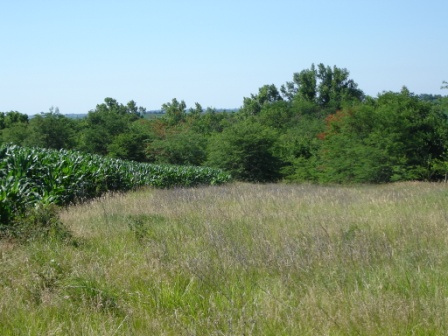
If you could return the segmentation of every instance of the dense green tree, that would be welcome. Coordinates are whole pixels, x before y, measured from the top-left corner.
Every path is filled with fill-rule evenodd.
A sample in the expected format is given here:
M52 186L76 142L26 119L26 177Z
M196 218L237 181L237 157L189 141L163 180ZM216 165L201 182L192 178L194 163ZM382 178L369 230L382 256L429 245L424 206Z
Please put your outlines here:
M180 123L184 121L187 115L186 108L186 104L183 100L179 102L176 98L173 98L171 102L163 104L162 106L162 110L165 115L165 117L170 125L175 125Z
M317 72L314 64L312 64L311 68L303 70L301 72L293 74L293 81L281 86L281 91L284 96L290 101L291 101L295 98L299 97L304 100L312 102L316 101L317 95Z
M316 166L316 172L319 182L326 183L375 183L388 182L393 180L394 172L399 173L399 167L403 164L404 156L399 155L391 156L389 152L392 148L389 146L394 146L394 136L391 134L383 134L377 130L371 130L364 137L362 131L358 130L354 132L349 128L354 125L346 125L347 120L339 121L337 127L338 131L327 135L320 149L320 156ZM343 118L350 118L345 116Z
M294 126L289 128L280 135L276 150L279 156L284 163L282 170L282 174L287 181L317 181L317 176L316 171L318 154L320 146L322 142L317 136L325 130L325 124L323 120L309 116L302 116Z
M279 134L271 128L264 126L259 123L249 120L245 120L224 129L222 133L218 133L212 136L208 148L208 159L206 163L208 165L221 168L231 173L234 178L245 181L260 182L277 181L280 177L281 162L275 152L275 144Z
M108 156L125 160L130 160L140 162L148 161L146 153L146 149L149 142L154 139L154 135L150 126L150 122L144 119L140 119L133 122L124 133L121 133L114 137L112 141L107 148Z
M8 112L0 112L0 130L11 127L12 126L17 123L26 123L30 120L29 119L28 115L15 111L12 111Z
M107 148L109 157L140 162L144 162L147 160L145 150L146 147L144 142L148 140L145 135L137 133L130 131L120 134L114 138Z
M406 180L436 179L441 177L435 176L434 163L444 155L447 142L446 128L447 119L445 115L432 108L431 104L420 100L405 88L399 93L387 92L355 108L345 109L328 117L326 131L322 136L323 141L320 151L320 182L384 182Z
M294 100L290 102L292 115L299 119L303 117L309 117L313 118L322 119L328 115L328 111L320 106L314 101L310 101L300 98L298 95ZM333 109L330 113L334 113Z
M157 163L184 165L202 165L206 158L206 152L207 140L205 136L188 130L182 130L177 132L173 132L167 135L165 139L161 140L155 140L148 144L147 149L147 155L150 161Z
M261 124L278 129L286 129L290 124L293 113L289 103L285 101L281 100L282 101L276 101L269 104L264 104L260 111L257 119Z
M141 111L145 110L142 108L137 108L135 103L131 101L126 105L120 104L114 99L110 98L106 98L102 104L98 104L95 110L90 111L84 121L84 128L81 136L80 149L87 152L103 155L109 154L109 147L117 136L128 131L130 125L135 121L142 117Z
M323 108L329 108L335 111L343 107L344 104L362 101L364 96L363 92L359 89L357 84L353 80L349 78L349 71L344 68L326 66L321 63L316 68L313 63L310 69L304 70L293 75L293 81L287 83L281 87L281 92L289 101L298 100L303 100L316 103Z
M81 121L70 120L54 109L31 118L15 111L0 114L0 142L11 142L16 144L54 148L76 148L84 151L128 160L175 164L210 165L228 170L239 180L264 182L282 179L290 181L308 181L326 183L378 183L413 179L426 180L448 179L448 96L423 94L416 96L405 88L399 93L385 92L375 98L365 96L346 69L314 64L309 68L294 74L293 79L278 90L275 85L263 85L256 93L244 98L242 108L236 113L222 112L212 108L203 109L199 102L188 110L184 101L173 100L162 106L163 116L149 120L141 118L148 113L133 101L124 105L108 97ZM448 89L448 82L443 82L442 89Z
M349 73L347 69L340 69L335 66L332 68L319 63L318 67L317 76L319 80L318 89L319 94L318 99L318 103L322 106L329 106L339 110L344 102L360 101L364 95L362 91L358 89L358 85L351 79L349 79Z
M191 119L195 120L199 119L204 112L204 111L201 105L197 102L196 102L194 108L190 108L188 112L189 112L188 115L189 119Z
M23 145L24 142L29 135L28 126L29 119L28 115L15 111L8 112L0 112L0 143L10 143L18 145Z
M1 142L5 143L9 143L17 145L24 145L26 140L29 136L29 134L28 123L26 123L19 122L13 124L7 128L4 129L0 131L1 136L0 139L1 139L0 144Z
M216 132L221 132L228 125L232 123L232 121L235 117L235 113L231 112L217 112L216 109L208 107L204 112L197 116L193 116L188 119L189 124L192 131L201 134L205 135L209 135Z
M132 114L139 118L140 118L147 113L146 108L139 106L136 105L138 104L134 101L132 100L128 102L126 106L126 110L122 113L128 114ZM112 99L110 98L105 98L108 99Z
M264 106L273 103L278 102L283 100L278 90L275 85L271 84L272 85L265 85L259 89L259 91L257 95L251 94L251 97L245 97L243 101L243 106L239 112L244 116L255 116L259 114Z
M81 136L79 147L80 150L89 153L103 155L108 155L108 146L113 142L113 138L108 131L106 127L96 127L88 124L83 130Z
M68 118L60 113L58 108L51 107L49 112L40 114L35 116L30 120L28 129L29 135L24 142L25 145L45 148L60 149L73 149L76 145L76 122L73 120Z
M97 105L95 110L88 112L97 113L107 113L117 115L126 116L130 120L136 120L142 117L142 116L146 111L146 109L142 107L138 107L135 101L131 100L125 106L112 98L108 97L104 99L104 103Z

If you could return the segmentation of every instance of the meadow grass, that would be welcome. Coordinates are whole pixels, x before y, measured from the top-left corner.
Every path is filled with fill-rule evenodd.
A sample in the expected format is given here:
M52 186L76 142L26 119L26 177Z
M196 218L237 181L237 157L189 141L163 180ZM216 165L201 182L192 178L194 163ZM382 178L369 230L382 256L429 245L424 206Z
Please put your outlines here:
M126 194L110 195L83 205L73 206L61 211L61 221L72 231L76 244L52 240L36 240L24 245L9 241L0 241L0 335L443 335L448 334L448 185L411 182L377 186L326 186L274 184L260 185L237 183L225 186L166 190L147 189Z

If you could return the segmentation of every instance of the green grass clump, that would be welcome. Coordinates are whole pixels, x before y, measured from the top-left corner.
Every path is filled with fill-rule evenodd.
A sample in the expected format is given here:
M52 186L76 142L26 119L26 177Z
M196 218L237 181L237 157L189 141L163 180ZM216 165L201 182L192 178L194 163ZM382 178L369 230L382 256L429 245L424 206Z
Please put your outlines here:
M402 183L379 186L328 187L305 185L258 185L242 184L184 189L147 189L120 195L107 195L101 199L68 208L60 214L60 219L70 230L78 244L62 244L55 240L34 240L24 246L11 241L0 241L0 334L61 335L386 335L444 335L448 333L448 288L447 229L448 190L445 184Z

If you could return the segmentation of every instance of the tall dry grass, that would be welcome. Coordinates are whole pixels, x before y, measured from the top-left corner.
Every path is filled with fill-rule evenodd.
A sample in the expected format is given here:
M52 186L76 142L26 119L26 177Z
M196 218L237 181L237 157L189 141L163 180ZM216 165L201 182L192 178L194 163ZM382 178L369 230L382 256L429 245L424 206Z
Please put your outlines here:
M329 187L306 185L260 185L242 184L192 189L144 190L124 195L110 195L99 200L62 211L61 220L73 233L78 244L64 244L57 241L37 241L24 246L4 241L0 247L0 335L327 335L448 335L448 188L445 184L402 183L381 186Z

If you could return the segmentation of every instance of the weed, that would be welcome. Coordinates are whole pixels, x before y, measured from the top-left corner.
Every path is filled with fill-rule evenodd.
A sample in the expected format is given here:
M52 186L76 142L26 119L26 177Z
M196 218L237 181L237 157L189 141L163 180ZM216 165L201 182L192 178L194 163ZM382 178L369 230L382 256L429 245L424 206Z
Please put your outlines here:
M127 217L128 225L130 229L134 234L136 239L142 244L145 240L157 239L157 229L161 227L166 224L166 220L163 216L155 214L140 214L138 215L131 215Z
M2 231L0 231L2 237L16 240L22 242L28 242L40 239L50 239L68 242L70 241L76 245L76 241L72 239L73 237L71 233L59 219L59 208L52 204L37 204L27 210L24 215L16 216L13 220L12 225L4 226Z

